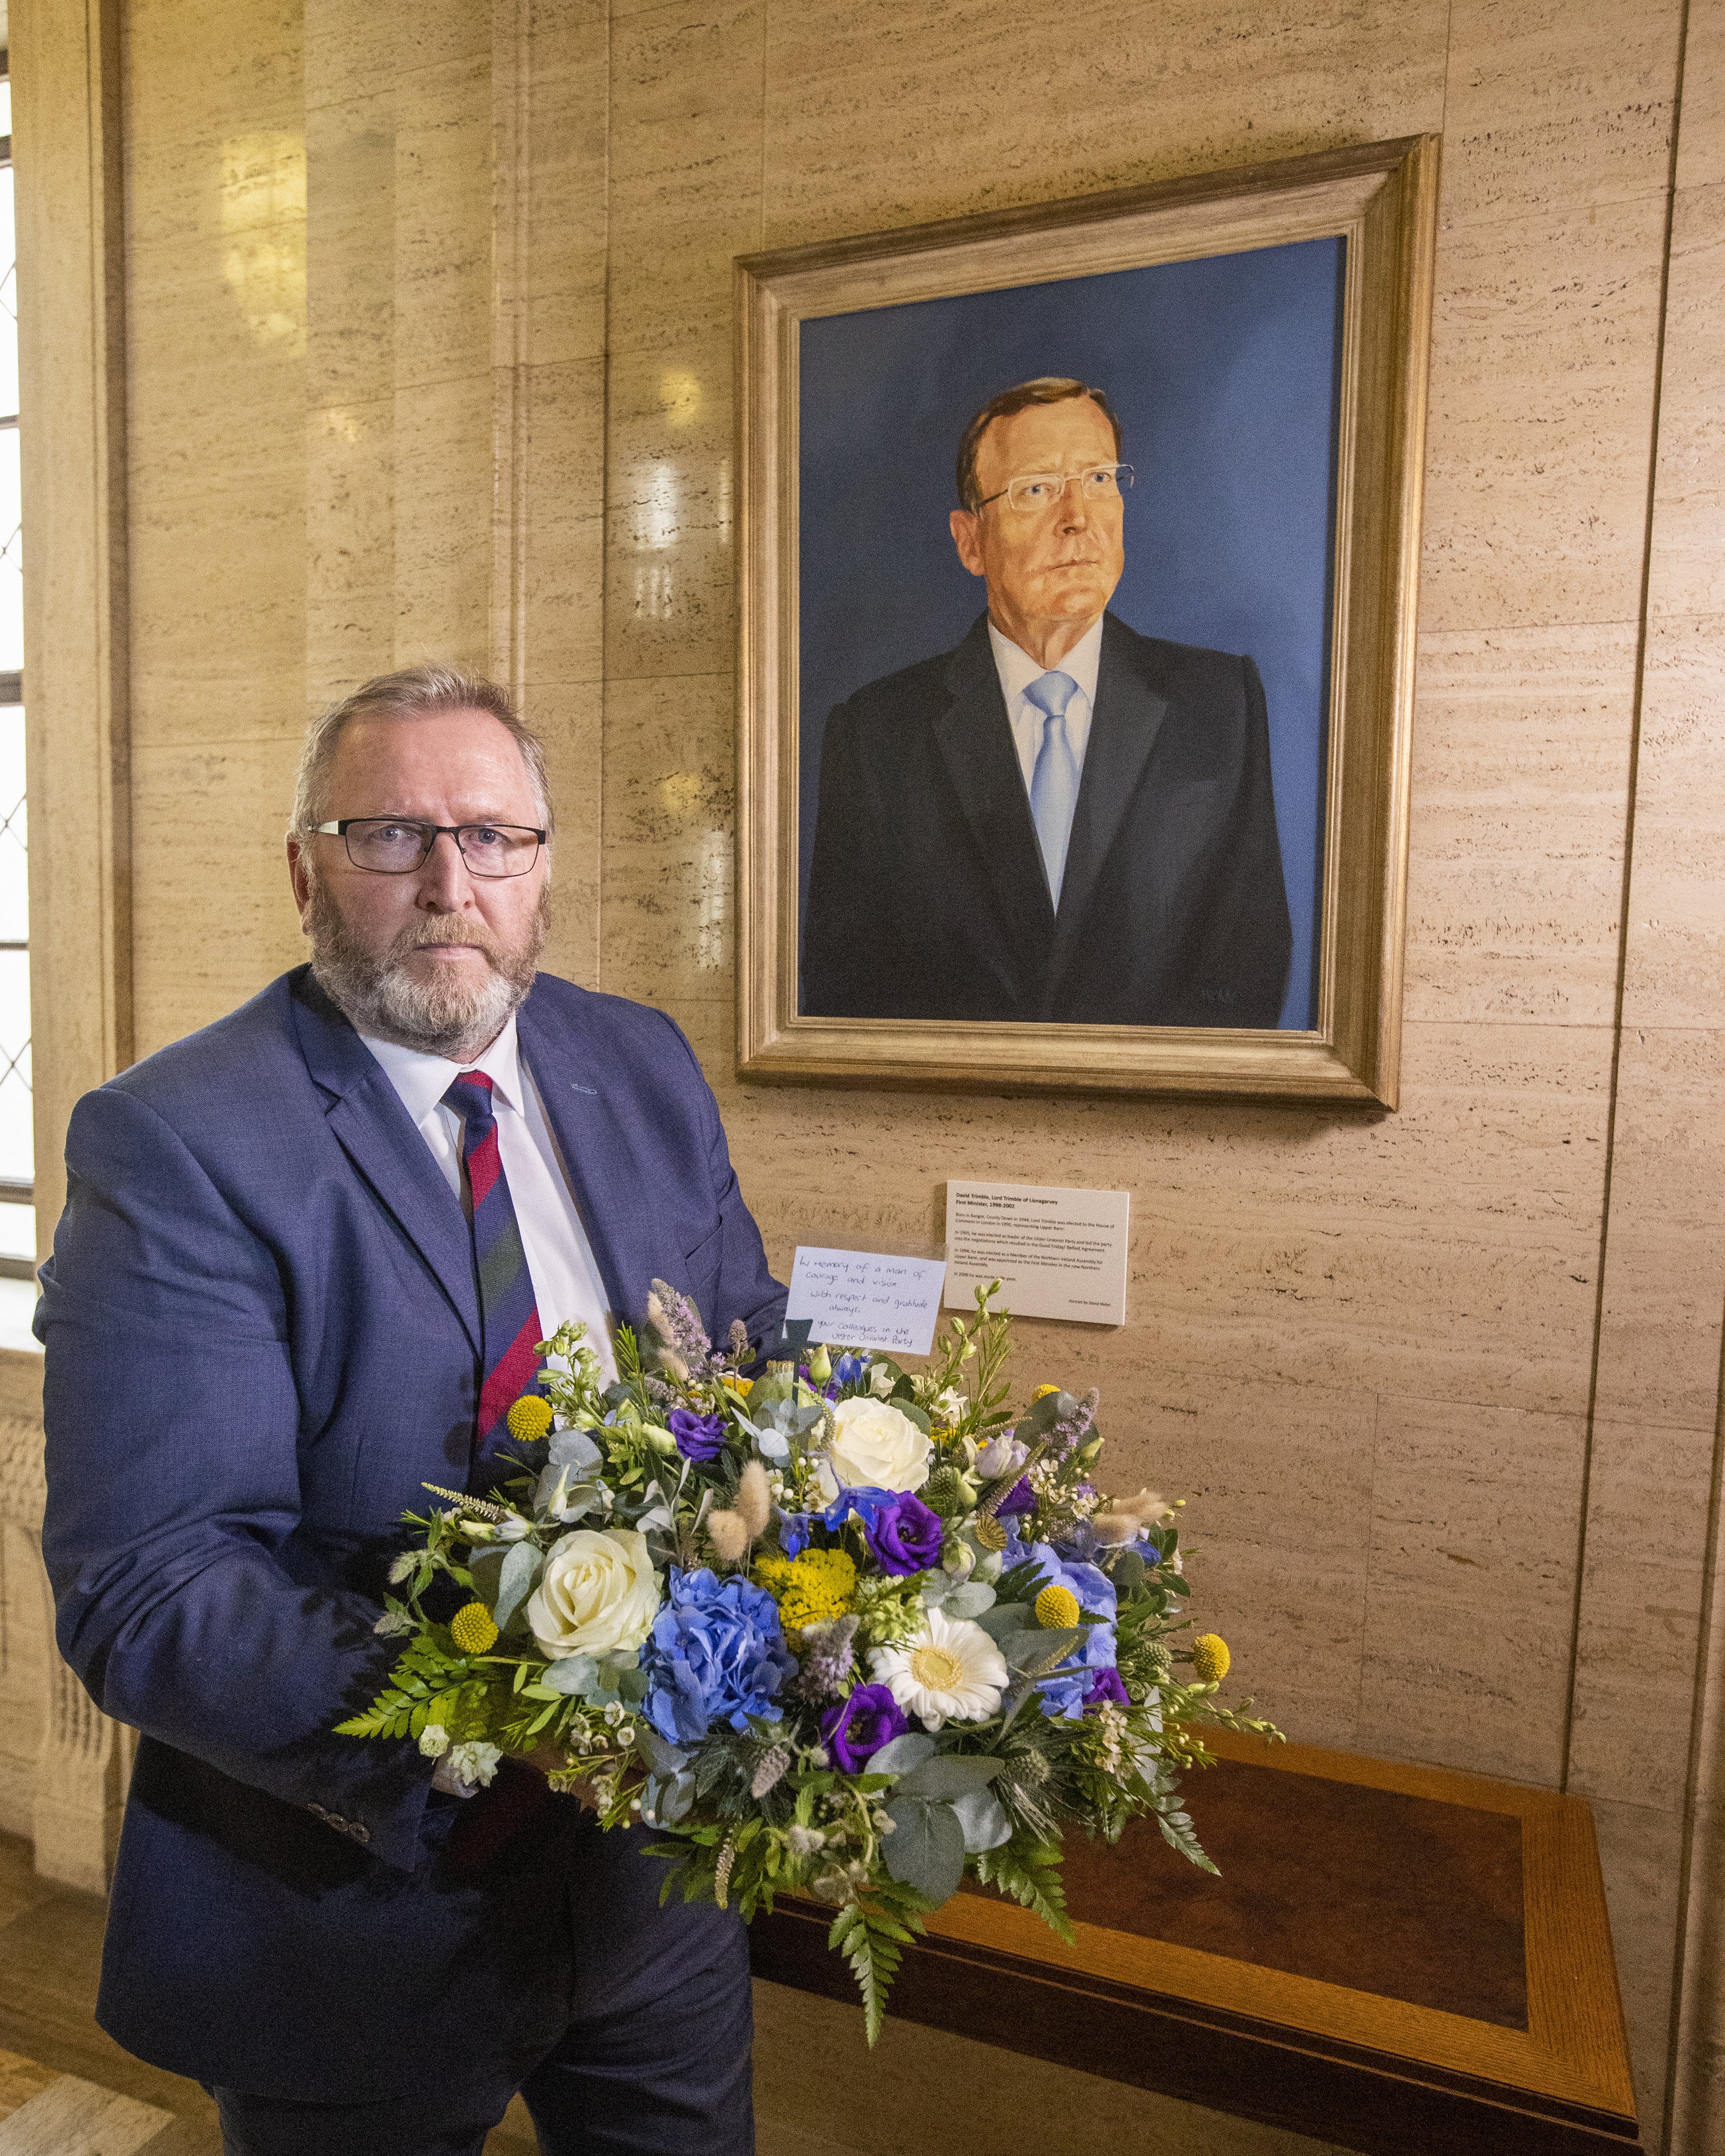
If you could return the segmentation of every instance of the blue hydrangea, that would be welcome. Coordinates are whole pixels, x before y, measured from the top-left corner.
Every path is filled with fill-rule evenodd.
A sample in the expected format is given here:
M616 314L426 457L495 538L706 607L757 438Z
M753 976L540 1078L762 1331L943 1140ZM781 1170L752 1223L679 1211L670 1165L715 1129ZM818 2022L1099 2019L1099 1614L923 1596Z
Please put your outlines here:
M1051 1718L1079 1719L1098 1671L1115 1667L1118 1652L1114 1623L1117 1608L1117 1591L1105 1573L1095 1564L1064 1559L1050 1544L1031 1544L1026 1554L1038 1564L1045 1584L1060 1584L1070 1589L1083 1612L1107 1620L1086 1627L1079 1648L1039 1684L1045 1712Z
M778 1721L783 1712L773 1697L798 1665L785 1646L777 1606L769 1594L738 1574L720 1579L708 1568L690 1572L671 1567L665 1600L656 1619L640 1664L649 1681L644 1710L648 1721L669 1742L683 1746L698 1742L716 1722L743 1731L750 1717Z

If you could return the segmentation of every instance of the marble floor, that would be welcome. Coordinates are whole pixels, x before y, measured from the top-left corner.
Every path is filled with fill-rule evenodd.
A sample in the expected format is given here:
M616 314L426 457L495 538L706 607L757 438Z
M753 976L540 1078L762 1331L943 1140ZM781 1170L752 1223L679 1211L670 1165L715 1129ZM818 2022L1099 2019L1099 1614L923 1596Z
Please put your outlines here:
M873 2055L865 2051L857 2010L764 1983L757 1986L757 2092L760 2156L947 2156L961 2144L967 2156L1093 2156L1099 2148L1132 2150L1141 2156L1342 2156L1324 2144L1024 2058L1006 2046L960 2039L891 2021ZM93 2017L105 1903L37 1877L28 1840L0 1835L0 2156L221 2156L213 2104L197 2085L133 2059L97 2029ZM487 2143L486 2156L535 2156L531 2124L518 2102Z

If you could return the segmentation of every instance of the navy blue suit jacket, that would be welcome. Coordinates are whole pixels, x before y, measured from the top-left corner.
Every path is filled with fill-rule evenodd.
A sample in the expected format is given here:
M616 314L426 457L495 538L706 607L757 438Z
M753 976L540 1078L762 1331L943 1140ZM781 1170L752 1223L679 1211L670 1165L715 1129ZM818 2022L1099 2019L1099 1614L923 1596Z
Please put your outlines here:
M429 1794L432 1767L413 1747L334 1738L330 1725L376 1691L397 1648L372 1632L401 1512L429 1505L424 1483L465 1484L480 1373L480 1317L470 1233L460 1206L381 1066L302 968L226 1019L151 1057L79 1102L68 1132L69 1202L42 1278L49 1495L44 1539L63 1651L103 1711L142 1732L114 1884L99 2018L120 2042L157 2064L218 2084L330 2102L390 2096L475 2040L475 2015L531 2060L560 2036L567 1997L567 1835L520 1834L477 1875L443 1861L456 1801ZM655 1275L694 1297L716 1338L739 1317L758 1343L784 1303L732 1171L715 1101L680 1031L662 1013L542 976L519 1013L519 1039L570 1174L612 1309L637 1322Z
M1288 975L1291 933L1275 816L1265 694L1251 659L1142 636L1110 614L1105 617L1096 700L1057 911L1050 892L983 615L956 649L867 685L832 712L823 740L819 808L802 952L803 1012L824 1016L1206 1027L1275 1027Z

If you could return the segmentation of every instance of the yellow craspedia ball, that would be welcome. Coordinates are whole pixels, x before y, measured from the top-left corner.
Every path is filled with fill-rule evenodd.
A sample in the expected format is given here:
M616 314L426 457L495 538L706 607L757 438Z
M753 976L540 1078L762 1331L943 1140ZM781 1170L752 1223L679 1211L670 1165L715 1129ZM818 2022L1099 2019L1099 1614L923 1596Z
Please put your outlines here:
M1038 1399L1057 1394L1061 1389L1056 1384L1049 1383L1041 1385L1034 1389L1032 1396L1033 1399Z
M538 1394L528 1394L519 1398L508 1410L506 1421L510 1436L518 1442L531 1443L543 1438L550 1430L553 1418L553 1410L549 1402Z
M487 1652L499 1637L498 1626L484 1603L475 1600L463 1606L451 1620L450 1629L454 1645L465 1654L479 1655Z
M1230 1652L1224 1640L1217 1634L1206 1634L1195 1638L1193 1645L1193 1664L1194 1673L1200 1681L1206 1683L1219 1683L1226 1676L1231 1663Z
M1080 1604L1072 1591L1062 1584L1055 1584L1045 1587L1039 1594L1033 1606L1039 1625L1050 1630L1070 1628L1077 1623L1080 1614Z

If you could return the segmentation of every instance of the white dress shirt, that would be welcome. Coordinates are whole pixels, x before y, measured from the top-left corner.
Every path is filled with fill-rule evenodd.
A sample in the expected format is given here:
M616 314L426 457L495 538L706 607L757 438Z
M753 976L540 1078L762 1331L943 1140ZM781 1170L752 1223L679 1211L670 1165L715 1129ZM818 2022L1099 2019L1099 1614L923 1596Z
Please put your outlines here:
M1077 768L1082 773L1095 700L1104 617L1100 616L1076 645L1052 669L1041 666L989 622L989 639L1028 798L1046 714L1026 699L1025 690L1048 671L1063 672L1077 683L1077 691L1065 708L1066 732Z
M362 1034L362 1040L382 1067L458 1199L462 1196L462 1118L442 1102L444 1091L464 1070L480 1070L490 1078L501 1161L516 1214L545 1338L565 1321L579 1318L587 1323L586 1342L598 1353L606 1383L616 1376L605 1291L558 1149L530 1071L520 1056L514 1014L495 1041L472 1062L461 1064Z

